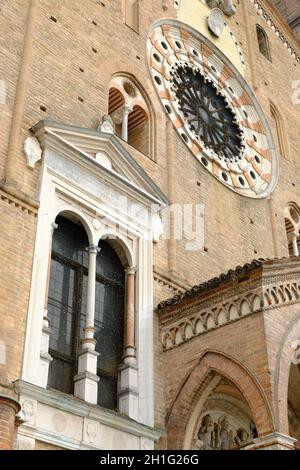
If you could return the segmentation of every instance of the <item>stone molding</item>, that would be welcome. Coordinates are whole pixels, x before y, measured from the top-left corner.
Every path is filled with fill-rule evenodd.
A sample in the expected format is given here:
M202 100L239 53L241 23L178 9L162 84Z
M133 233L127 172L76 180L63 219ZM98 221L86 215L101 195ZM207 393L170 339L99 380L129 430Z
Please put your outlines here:
M9 192L3 191L0 188L0 199L8 204L12 204L13 205L17 208L30 215L32 215L37 218L38 209L30 205L25 203L21 200L18 199L10 194Z
M26 422L20 426L18 433L27 437L43 441L69 449L89 448L92 449L98 448L89 443L85 445L69 437L65 439L61 434L57 434L50 430L46 426L39 428L37 419L40 405L46 405L50 413L63 412L70 413L70 416L77 417L91 421L97 426L104 425L140 438L146 438L153 442L158 440L163 434L162 430L139 423L127 417L110 410L105 409L98 406L89 404L68 394L52 390L47 390L20 380L14 383L16 392L19 394L22 405L26 410Z

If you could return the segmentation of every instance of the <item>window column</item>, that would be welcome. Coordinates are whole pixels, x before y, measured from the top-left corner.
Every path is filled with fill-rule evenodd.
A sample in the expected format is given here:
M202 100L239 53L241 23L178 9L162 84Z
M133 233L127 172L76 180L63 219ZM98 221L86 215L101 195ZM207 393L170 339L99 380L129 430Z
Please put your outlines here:
M96 256L100 250L96 245L92 245L87 248L89 254L88 275L87 298L87 308L86 325L84 329L84 336L80 343L82 348L78 358L78 373L74 378L75 386L74 395L84 400L93 404L97 404L98 384L99 378L97 375L97 358L99 354L95 350L96 341L94 338L95 295L96 281Z
M135 335L135 283L136 267L129 267L126 271L126 294L125 317L125 327L124 350L123 363L120 367L119 406L119 411L133 419L138 420L138 372L136 356Z
M294 231L292 235L293 252L293 256L299 256L298 243L297 245L298 233L297 231Z
M40 352L40 384L43 388L47 388L49 368L52 358L49 353L49 343L50 339L51 331L48 315L48 300L50 280L51 269L52 251L52 243L54 230L59 226L54 222L51 225L51 231L49 248L48 263L47 275L46 284L44 306L43 320L42 333L42 338Z

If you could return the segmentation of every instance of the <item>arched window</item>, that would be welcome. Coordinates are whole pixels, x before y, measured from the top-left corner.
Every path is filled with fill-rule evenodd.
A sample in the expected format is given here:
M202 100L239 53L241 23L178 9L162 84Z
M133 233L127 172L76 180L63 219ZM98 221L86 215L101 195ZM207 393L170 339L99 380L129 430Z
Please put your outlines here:
M109 91L108 109L108 113L112 118L114 123L115 129L115 133L118 137L122 138L122 126L124 110L125 100L123 94L116 88L112 86Z
M134 106L133 111L129 114L128 121L128 143L133 147L137 149L141 152L147 155L149 148L149 122L148 117L144 109L139 106Z
M151 108L147 99L141 91L138 85L129 77L116 75L113 79L109 90L108 109L108 113L111 117L114 123L116 135L121 138L131 146L140 152L154 160L155 160L155 144L154 117Z
M256 25L257 38L258 42L259 50L261 54L265 56L269 61L271 61L271 57L269 43L268 38L264 30L258 25Z
M138 32L139 24L139 4L138 0L125 0L125 21L126 25L133 29L134 31Z
M271 120L271 126L275 135L276 139L277 146L280 154L280 156L288 157L287 146L286 138L284 130L284 124L280 114L278 110L275 105L272 103L270 104Z
M105 241L100 240L99 244L100 252L97 257L96 284L95 321L95 332L94 337L96 341L96 350L99 354L97 364L97 374L100 378L98 385L98 404L107 408L114 409L117 407L117 392L118 366L120 365L123 352L124 316L124 292L125 274L124 269L116 253L110 245Z
M51 269L48 302L48 313L51 331L49 350L52 360L49 369L48 386L66 393L73 393L74 389L73 379L77 372L77 359L80 348L80 338L84 324L84 316L83 312L85 307L87 292L88 254L85 249L89 244L86 233L82 225L70 221L62 217L58 217L56 221L58 226L53 235Z
M300 250L300 241L299 237L300 223L300 210L297 204L291 201L286 208L284 212L285 218L285 226L288 246L289 256L299 256Z
M83 331L86 325L88 270L88 253L86 249L89 243L86 233L82 225L60 216L55 220L58 226L53 235L51 269L48 302L48 313L51 331L49 352L53 359L50 365L48 383L49 387L68 393L74 393L74 377L77 373L77 361L81 345L80 340L84 335ZM124 269L114 249L105 241L100 240L99 245L100 251L97 256L96 271L94 337L96 341L96 350L99 354L97 362L97 374L100 379L98 385L98 404L107 408L116 409L117 405L118 367L121 362L123 351L124 321Z

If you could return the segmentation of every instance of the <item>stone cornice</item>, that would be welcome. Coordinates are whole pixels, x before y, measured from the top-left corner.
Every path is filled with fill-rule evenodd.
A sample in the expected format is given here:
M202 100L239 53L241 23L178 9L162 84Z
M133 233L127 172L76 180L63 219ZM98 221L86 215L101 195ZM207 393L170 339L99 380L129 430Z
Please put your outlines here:
M5 183L6 182L0 182L0 196L1 200L6 201L10 204L12 204L16 207L21 209L29 214L36 216L38 211L39 206L39 202L33 199L29 196L13 186Z
M186 279L184 279L177 274L168 272L158 268L158 266L154 265L153 269L154 279L156 282L161 283L174 291L174 293L181 293L185 291L190 287L191 287Z

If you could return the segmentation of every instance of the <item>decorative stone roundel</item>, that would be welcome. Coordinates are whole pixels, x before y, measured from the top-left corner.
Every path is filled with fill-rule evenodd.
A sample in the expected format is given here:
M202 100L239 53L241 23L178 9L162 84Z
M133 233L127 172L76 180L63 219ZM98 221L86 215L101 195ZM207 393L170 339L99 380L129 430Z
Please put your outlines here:
M166 112L183 141L202 165L215 177L233 191L248 197L261 198L270 194L276 183L278 175L278 165L272 136L266 119L251 89L241 75L221 51L206 38L194 29L175 20L161 20L155 24L149 36L147 46L149 66L155 87Z

